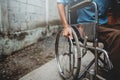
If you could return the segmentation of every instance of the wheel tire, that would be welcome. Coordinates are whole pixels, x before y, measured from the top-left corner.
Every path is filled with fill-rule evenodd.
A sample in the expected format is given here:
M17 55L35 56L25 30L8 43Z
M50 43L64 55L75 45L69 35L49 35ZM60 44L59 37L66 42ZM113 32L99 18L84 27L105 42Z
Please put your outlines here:
M81 55L79 47L78 38L74 30L71 28L72 30L73 36L74 38L74 42L70 39L63 36L62 34L62 30L60 30L57 34L55 44L55 52L57 63L58 68L60 75L65 79L70 79L68 80L72 79L70 80L76 80L79 74L81 65L81 57L80 57ZM72 44L75 43L75 45Z

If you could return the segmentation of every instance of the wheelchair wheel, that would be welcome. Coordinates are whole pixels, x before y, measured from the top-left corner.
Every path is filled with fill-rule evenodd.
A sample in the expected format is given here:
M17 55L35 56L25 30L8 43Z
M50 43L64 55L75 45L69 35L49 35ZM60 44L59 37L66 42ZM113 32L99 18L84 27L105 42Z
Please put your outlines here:
M74 36L74 41L70 39L63 36L62 34L62 30L60 30L57 34L55 44L55 52L57 63L58 69L60 74L64 79L75 80L76 80L79 74L81 62L81 60L79 56L80 56L80 51L79 47L78 40L77 36L73 29L72 28L73 38ZM75 45L72 44L76 43L75 44Z

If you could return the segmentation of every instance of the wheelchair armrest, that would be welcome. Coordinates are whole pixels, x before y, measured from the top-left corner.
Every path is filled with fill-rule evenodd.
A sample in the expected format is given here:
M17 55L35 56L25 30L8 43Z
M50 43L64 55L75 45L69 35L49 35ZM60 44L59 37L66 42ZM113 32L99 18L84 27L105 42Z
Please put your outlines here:
M92 4L92 0L84 0L80 2L79 3L74 5L70 7L70 10L74 9L79 7L80 8L84 7L90 4L91 2Z

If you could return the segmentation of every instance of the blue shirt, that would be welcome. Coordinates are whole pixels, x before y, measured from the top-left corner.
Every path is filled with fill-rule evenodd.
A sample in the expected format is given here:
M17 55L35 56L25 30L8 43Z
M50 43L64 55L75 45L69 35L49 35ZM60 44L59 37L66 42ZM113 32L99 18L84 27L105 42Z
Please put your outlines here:
M92 6L88 6L77 10L78 20L77 18L77 23L89 22L93 22L95 19L94 20L95 15L94 10L94 5L90 5ZM102 24L106 24L108 21L107 10L109 6L109 0L92 0L97 3L98 7L98 13L99 21L98 19L100 26ZM72 0L57 0L58 3L67 4ZM79 0L75 0L73 1L77 1Z

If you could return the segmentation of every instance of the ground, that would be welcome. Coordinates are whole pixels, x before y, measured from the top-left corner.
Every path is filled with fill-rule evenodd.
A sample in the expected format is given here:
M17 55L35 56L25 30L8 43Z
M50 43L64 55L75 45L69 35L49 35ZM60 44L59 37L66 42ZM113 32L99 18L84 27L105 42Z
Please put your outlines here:
M54 43L55 37L53 36L51 36L46 38L42 40L41 40L34 44L24 49L13 53L12 55L8 56L1 61L0 62L0 80L17 80L28 73L44 64L54 58Z

